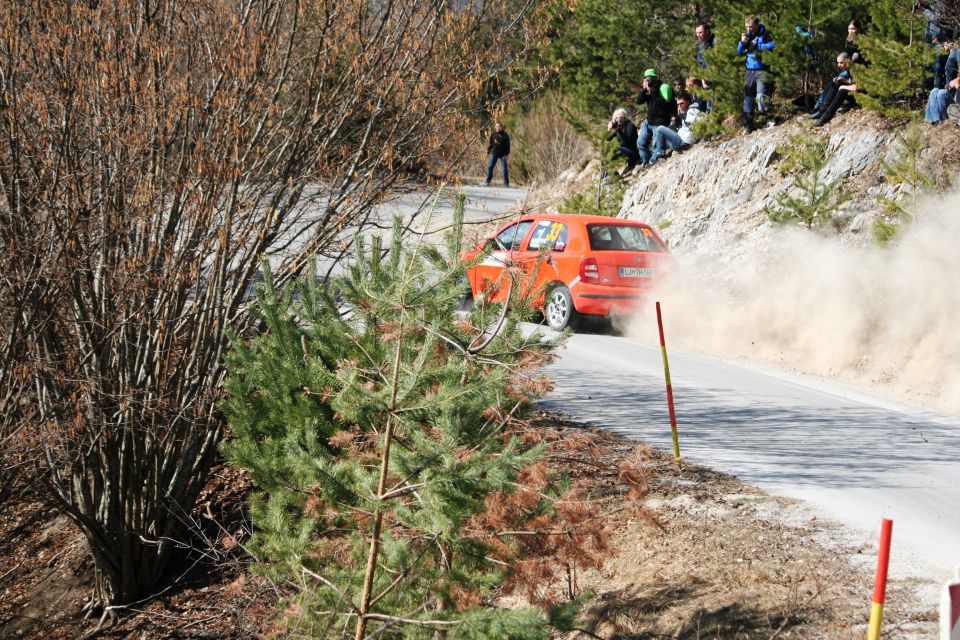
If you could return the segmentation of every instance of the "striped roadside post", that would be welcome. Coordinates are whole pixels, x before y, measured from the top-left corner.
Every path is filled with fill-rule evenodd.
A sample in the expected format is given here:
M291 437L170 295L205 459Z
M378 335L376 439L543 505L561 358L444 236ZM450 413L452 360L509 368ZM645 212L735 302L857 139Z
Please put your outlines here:
M868 634L868 640L879 640L881 631L889 557L893 521L885 518L882 521L880 544L873 597Z
M673 398L672 387L665 341L660 302L656 301L656 308L658 325L665 375L669 415L671 426L675 460L680 461L680 455L676 417Z
M948 582L943 589L940 602L940 640L960 640L960 567L956 567L954 579Z

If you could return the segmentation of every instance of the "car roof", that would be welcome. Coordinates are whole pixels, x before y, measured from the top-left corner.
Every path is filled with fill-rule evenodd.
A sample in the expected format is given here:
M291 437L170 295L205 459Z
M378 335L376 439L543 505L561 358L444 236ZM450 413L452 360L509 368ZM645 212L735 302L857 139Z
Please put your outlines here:
M611 223L650 226L647 223L637 220L618 218L609 216L582 214L562 214L540 213L530 213L522 216L520 220L530 220L540 217L546 217L559 222L567 221L568 222L598 223L609 224Z

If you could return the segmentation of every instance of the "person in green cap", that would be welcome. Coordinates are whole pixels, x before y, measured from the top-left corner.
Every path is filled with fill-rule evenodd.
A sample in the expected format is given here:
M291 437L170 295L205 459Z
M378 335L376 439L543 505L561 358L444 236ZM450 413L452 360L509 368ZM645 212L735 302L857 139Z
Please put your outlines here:
M647 104L647 115L640 128L637 144L640 164L649 166L651 159L651 146L654 132L658 126L669 126L677 114L677 104L672 86L659 80L655 70L651 68L644 71L643 86L636 99L637 104Z

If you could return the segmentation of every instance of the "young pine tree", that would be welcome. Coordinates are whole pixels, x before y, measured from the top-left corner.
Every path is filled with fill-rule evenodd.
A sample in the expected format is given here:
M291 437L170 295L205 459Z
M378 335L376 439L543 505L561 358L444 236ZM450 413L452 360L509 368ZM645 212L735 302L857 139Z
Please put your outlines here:
M782 224L800 222L809 229L822 224L830 219L831 215L847 197L840 186L840 179L824 181L822 171L832 156L826 153L826 144L817 140L808 141L802 136L792 136L789 146L777 149L785 156L782 162L783 169L788 172L796 172L795 182L791 188L778 195L775 206L766 210L771 221Z
M872 231L874 239L880 244L886 244L895 238L903 222L910 222L920 199L929 193L936 184L929 167L925 167L920 156L929 146L920 125L912 124L896 134L898 145L895 155L891 159L882 161L881 166L884 177L887 183L901 185L901 195L898 199L883 197L878 199L886 217L874 221Z
M535 584L541 593L549 593L551 575L530 558L566 544L574 562L587 563L603 548L604 536L586 522L590 509L578 508L561 480L542 463L543 448L527 445L509 431L526 401L546 388L536 371L553 346L538 334L523 336L516 313L480 301L468 318L454 313L463 291L460 237L462 198L456 223L443 252L419 239L406 248L397 225L389 247L375 239L348 273L322 288L313 278L279 293L268 276L257 300L264 333L246 344L237 341L229 362L228 399L224 405L234 436L222 449L229 462L248 469L259 492L250 502L256 532L249 547L268 576L298 586L286 609L291 635L328 638L546 638L551 628L570 628L570 606L545 597L540 608L502 609L490 605L490 590ZM525 567L540 567L534 577L522 575Z

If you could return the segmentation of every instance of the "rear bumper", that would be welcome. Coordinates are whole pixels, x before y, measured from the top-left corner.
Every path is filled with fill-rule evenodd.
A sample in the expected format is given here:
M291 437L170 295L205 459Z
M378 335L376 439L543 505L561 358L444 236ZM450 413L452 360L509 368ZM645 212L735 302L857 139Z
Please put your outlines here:
M637 313L640 306L647 297L647 290L638 288L594 285L586 285L580 282L572 288L571 292L576 310L581 314L604 315L631 315Z

